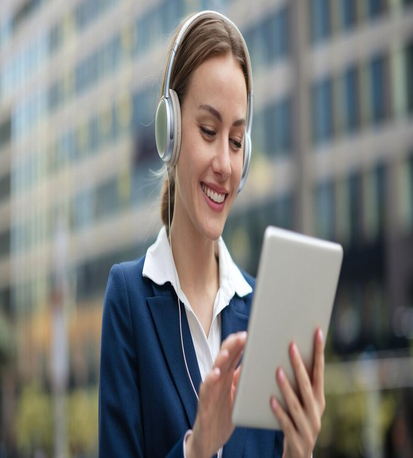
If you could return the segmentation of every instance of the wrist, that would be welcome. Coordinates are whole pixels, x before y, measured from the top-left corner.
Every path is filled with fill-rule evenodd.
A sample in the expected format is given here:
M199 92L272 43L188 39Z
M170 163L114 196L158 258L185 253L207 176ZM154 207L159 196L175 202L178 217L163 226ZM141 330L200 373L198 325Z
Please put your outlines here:
M203 450L201 446L196 439L196 438L193 432L186 438L185 448L186 450L186 457L189 458L209 458L209 455Z

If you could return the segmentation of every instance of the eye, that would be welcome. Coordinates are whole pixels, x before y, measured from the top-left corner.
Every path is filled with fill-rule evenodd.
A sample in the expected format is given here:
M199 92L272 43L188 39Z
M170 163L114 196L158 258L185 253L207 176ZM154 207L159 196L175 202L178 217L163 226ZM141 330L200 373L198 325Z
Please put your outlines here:
M216 132L208 129L202 126L200 126L200 129L202 133L206 136L210 138L213 138L216 134Z
M242 143L232 138L230 138L230 142L233 144L234 148L234 149L238 150L242 148Z

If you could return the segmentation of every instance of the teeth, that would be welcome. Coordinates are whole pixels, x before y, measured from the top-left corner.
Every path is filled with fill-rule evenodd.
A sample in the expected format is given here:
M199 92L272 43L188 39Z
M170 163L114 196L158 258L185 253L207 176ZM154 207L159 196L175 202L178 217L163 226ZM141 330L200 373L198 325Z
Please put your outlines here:
M225 194L221 194L216 192L212 190L204 184L202 182L202 188L205 194L212 200L217 203L221 203L223 202L225 198Z

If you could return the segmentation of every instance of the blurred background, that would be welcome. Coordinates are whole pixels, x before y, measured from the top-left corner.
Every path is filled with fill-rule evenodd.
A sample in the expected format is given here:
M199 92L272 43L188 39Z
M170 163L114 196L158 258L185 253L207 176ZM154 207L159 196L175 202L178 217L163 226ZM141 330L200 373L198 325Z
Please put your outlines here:
M326 411L315 457L413 457L413 1L409 0L151 0L1 0L0 9L0 457L97 457L99 357L102 307L109 268L115 263L140 257L154 240L160 227L159 206L160 184L148 172L161 167L155 147L153 123L171 34L183 16L206 7L225 13L240 27L249 47L253 65L255 90L252 168L244 191L239 195L223 234L236 262L255 276L264 230L268 223L342 243L345 255L326 348Z

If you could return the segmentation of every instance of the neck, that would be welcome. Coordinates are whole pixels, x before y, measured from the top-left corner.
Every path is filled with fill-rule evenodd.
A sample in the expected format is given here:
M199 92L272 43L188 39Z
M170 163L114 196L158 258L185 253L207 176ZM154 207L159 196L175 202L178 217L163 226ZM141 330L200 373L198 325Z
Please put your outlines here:
M218 264L215 253L216 242L210 240L205 237L191 224L186 225L182 224L177 224L174 222L180 220L174 218L171 228L171 234L172 250L175 264L178 274L181 287L186 295L193 293L203 294L208 291L217 291L219 286L219 271Z

